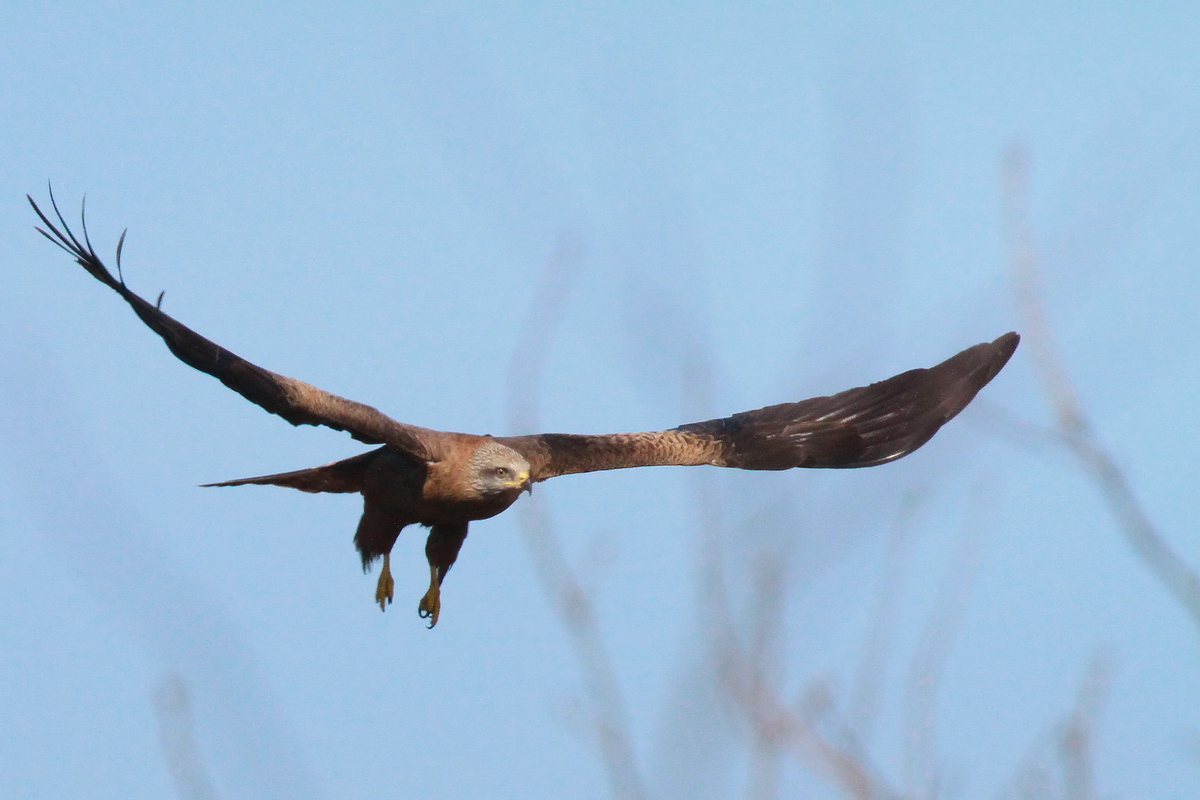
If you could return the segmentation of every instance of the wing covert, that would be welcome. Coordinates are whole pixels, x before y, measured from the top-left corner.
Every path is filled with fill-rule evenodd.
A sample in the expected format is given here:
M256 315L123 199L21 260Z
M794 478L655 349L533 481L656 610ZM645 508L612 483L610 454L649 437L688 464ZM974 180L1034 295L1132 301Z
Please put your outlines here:
M710 437L676 429L667 431L590 435L552 433L513 437L497 437L498 441L520 452L531 465L531 479L537 482L561 475L646 466L720 464L722 446Z

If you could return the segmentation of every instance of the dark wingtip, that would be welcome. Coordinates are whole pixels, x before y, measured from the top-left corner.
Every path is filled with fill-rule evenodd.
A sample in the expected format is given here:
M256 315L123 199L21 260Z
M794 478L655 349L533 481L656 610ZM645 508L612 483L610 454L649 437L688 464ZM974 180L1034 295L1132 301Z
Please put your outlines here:
M1006 354L1006 359L1012 355L1021 340L1021 336L1016 331L1011 331L994 340L992 344Z
M255 478L247 478L245 479L237 479L198 485L198 488L224 487L235 486L239 486L251 484L259 480Z
M969 387L969 393L961 395L948 419L959 413L983 387L987 385L1006 365L1015 351L1020 341L1020 335L1015 332L1009 332L992 341L979 344L965 350L931 369L937 370L949 367L945 374L963 382L964 388Z
M124 284L121 259L123 250L123 247L128 229L127 228L122 231L116 249L116 266L119 280L123 286Z
M1007 364L1019 344L1021 337L1017 332L1009 332L994 340L991 345L997 352L991 366L989 381Z
M119 282L114 278L94 251L89 239L86 224L85 206L81 204L81 222L83 234L82 242L76 236L66 222L48 183L50 205L58 222L57 226L27 193L27 198L31 206L46 228L35 226L35 230L70 255L94 277L122 294L126 294L123 279Z

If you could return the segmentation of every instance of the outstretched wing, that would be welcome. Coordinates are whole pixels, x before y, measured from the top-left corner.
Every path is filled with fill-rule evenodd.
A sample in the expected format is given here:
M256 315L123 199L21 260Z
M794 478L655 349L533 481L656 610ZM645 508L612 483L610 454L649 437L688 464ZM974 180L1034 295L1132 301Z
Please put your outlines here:
M730 417L683 425L668 431L591 436L548 434L505 438L500 441L522 453L532 465L533 480L539 481L559 475L620 468L657 465L711 465L761 470L781 470L795 467L818 468L853 468L880 465L911 453L930 439L942 425L959 413L1008 361L1020 341L1017 333L1008 333L992 342L976 345L931 368L911 370L882 381L831 395L739 413Z
M84 239L80 242L66 224L51 194L51 201L61 228L55 226L28 195L29 202L49 231L37 228L46 238L66 251L92 276L121 295L145 324L161 337L174 355L187 364L214 377L250 401L296 425L321 425L350 433L354 438L369 444L386 444L409 453L422 460L435 460L442 432L399 423L372 407L333 394L306 383L259 367L212 342L177 321L127 288L122 279L115 278L95 253L87 237L86 223L80 215ZM117 248L116 264L120 276L120 257L124 239L124 232Z

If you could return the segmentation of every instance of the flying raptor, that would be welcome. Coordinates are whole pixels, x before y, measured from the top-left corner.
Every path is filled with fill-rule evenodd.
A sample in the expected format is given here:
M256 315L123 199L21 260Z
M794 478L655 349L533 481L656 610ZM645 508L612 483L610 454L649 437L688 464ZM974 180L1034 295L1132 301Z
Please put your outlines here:
M754 470L867 467L887 463L915 451L964 408L1009 360L1020 339L1015 332L968 348L932 368L911 370L867 386L655 432L584 435L552 433L503 437L439 431L398 422L374 408L252 364L191 330L127 288L120 271L124 232L116 248L117 277L113 276L93 250L81 213L82 242L68 227L51 195L58 226L26 195L45 227L37 230L72 256L92 276L119 294L182 362L215 377L248 400L296 425L324 425L378 448L324 466L206 485L272 484L309 492L362 493L365 507L353 539L366 571L381 556L383 561L374 597L382 609L392 600L394 584L390 569L390 552L402 528L416 523L430 528L425 548L431 584L419 603L419 615L435 626L440 612L440 586L464 542L470 522L487 519L504 511L535 483L561 475L653 465L708 465Z

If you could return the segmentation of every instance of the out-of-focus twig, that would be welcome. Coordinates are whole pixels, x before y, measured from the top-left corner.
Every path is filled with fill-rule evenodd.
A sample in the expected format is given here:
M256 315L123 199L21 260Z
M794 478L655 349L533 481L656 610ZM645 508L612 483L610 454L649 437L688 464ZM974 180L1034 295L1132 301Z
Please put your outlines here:
M1017 297L1018 309L1022 319L1026 341L1062 431L1080 431L1088 427L1081 407L1063 366L1064 362L1057 349L1041 298L1040 278L1037 251L1028 208L1031 155L1024 147L1013 145L1006 150L1003 171L1011 265Z
M180 800L216 800L217 796L196 745L189 697L186 684L178 675L168 675L161 682L154 695L154 706L157 718L159 738L165 760Z
M727 691L746 713L756 736L770 742L780 751L790 751L802 764L828 780L848 797L854 800L883 800L897 796L861 754L840 746L824 735L803 710L789 707L754 668L752 663L734 656L727 659L722 677Z
M525 538L544 591L569 634L586 686L593 728L614 797L638 800L646 796L629 732L628 716L612 662L597 625L592 599L567 562L544 500L535 495L518 505ZM540 429L537 402L538 390L549 344L565 310L565 304L582 260L582 247L573 237L563 236L547 264L516 349L509 373L509 399L510 429L515 433L535 432Z
M515 435L538 432L540 416L537 399L549 347L565 313L567 301L580 269L584 255L582 243L574 233L563 233L557 241L553 252L543 269L535 296L521 330L508 371L508 404L510 432Z
M934 744L936 698L951 648L980 565L984 532L992 512L985 492L977 490L970 506L970 516L960 538L917 646L910 669L906 690L907 719L905 748L908 784L912 797L933 799L938 793L939 775L935 761Z
M1112 678L1113 668L1110 656L1101 650L1094 653L1088 664L1076 695L1074 706L1058 725L1052 735L1041 737L1007 786L996 795L999 800L1092 800L1096 797L1094 769L1094 738Z
M784 557L778 547L768 547L757 554L754 565L750 657L759 678L771 685L778 685L781 678L781 659L784 639L783 612L786 595L787 578ZM752 764L749 795L750 800L772 800L779 796L780 758L779 743L762 728L756 727L752 731Z
M879 587L855 677L854 690L849 713L849 725L856 743L860 748L865 748L872 734L879 711L888 657L891 649L891 639L896 623L897 600L900 590L903 563L912 539L913 519L922 498L921 492L913 490L906 493L893 525L886 548Z
M1039 283L1039 261L1029 213L1029 180L1032 159L1026 149L1012 145L1005 154L1003 169L1011 263L1019 308L1023 321L1025 335L1044 389L1053 407L1061 440L1093 478L1131 546L1153 573L1187 610L1200 630L1200 576L1171 549L1138 501L1126 476L1116 459L1099 440L1073 388L1063 360L1056 347L1042 301Z
M1095 800L1094 758L1094 744L1095 732L1112 677L1112 668L1109 657L1102 651L1093 655L1078 693L1075 707L1060 731L1059 748L1063 769L1065 800Z
M827 735L816 722L813 711L802 700L790 705L784 702L777 687L781 680L776 664L778 643L768 638L782 630L782 613L784 596L784 574L779 565L763 559L756 577L753 616L755 623L749 646L742 646L734 633L727 606L715 630L721 650L717 658L719 678L725 691L747 718L757 767L751 786L752 797L771 796L773 771L779 753L791 753L800 764L826 779L846 796L855 800L885 800L896 796L859 747L847 726L839 725L834 736ZM829 703L823 701L819 710L827 716Z

